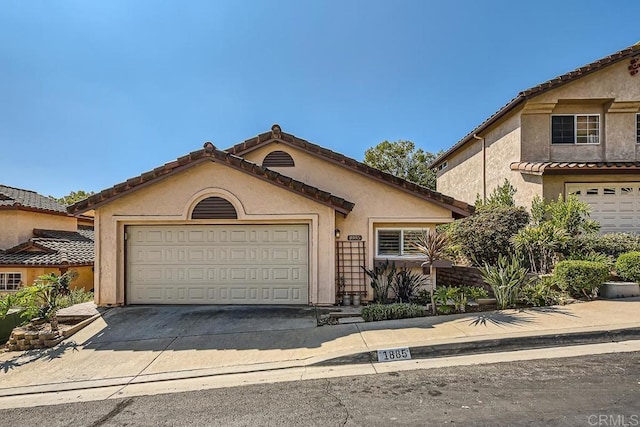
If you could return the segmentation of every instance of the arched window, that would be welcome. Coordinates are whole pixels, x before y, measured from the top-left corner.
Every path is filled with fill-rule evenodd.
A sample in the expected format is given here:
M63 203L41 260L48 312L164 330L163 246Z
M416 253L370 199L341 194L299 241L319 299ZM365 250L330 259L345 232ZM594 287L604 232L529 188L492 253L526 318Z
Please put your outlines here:
M270 153L266 156L263 162L262 166L267 167L291 167L295 166L293 158L287 153L283 151L278 150Z
M214 196L213 197L209 197L199 202L195 207L191 215L191 219L237 219L237 213L234 206L226 199Z

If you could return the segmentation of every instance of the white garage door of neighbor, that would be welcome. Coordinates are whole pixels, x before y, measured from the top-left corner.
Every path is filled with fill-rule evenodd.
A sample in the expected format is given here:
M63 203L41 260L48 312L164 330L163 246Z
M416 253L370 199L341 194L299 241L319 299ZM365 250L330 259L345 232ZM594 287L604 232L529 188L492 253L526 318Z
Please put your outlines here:
M308 304L309 261L308 250L308 225L300 225L145 225L127 227L127 277L126 290L127 304Z
M567 194L575 194L578 198L591 206L591 212L590 217L601 224L601 232L640 232L640 182L628 182L624 183L566 183Z

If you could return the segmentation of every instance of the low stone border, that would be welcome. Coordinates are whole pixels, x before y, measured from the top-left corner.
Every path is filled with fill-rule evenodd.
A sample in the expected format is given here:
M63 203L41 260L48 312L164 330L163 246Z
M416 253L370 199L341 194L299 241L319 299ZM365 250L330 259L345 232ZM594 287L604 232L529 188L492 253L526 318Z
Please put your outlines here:
M25 351L34 349L47 348L52 347L61 342L64 338L62 331L52 331L49 325L41 330L31 330L24 327L15 328L12 332L9 340L6 345L6 349L9 351Z
M29 325L18 327L13 330L9 339L5 347L6 351L23 351L53 347L91 323L98 318L101 314L96 314L74 325L60 324L58 330L52 331L50 324L35 325Z

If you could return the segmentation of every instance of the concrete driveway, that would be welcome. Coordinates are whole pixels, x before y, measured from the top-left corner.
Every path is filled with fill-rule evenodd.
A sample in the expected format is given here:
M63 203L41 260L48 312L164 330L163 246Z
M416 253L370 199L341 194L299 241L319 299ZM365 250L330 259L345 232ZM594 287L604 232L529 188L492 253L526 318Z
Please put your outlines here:
M317 327L316 307L294 306L130 306L110 309L92 323L55 348L17 353L0 354L0 397L28 389L34 392L123 384L242 371L243 372L304 365L316 355L338 356L367 350L355 325L337 325L333 327Z
M130 306L113 308L103 316L108 326L99 335L91 338L89 342L95 344L113 342L160 339L195 336L287 330L313 328L317 326L315 307L301 306L171 306L164 306Z

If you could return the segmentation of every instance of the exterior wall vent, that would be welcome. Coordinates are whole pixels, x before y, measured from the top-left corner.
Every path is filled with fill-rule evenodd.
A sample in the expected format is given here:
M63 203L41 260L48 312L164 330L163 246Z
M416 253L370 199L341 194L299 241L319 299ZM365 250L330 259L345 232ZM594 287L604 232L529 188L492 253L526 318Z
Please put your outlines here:
M237 219L237 213L233 205L227 200L223 198L214 196L205 199L199 202L195 207L191 215L191 219Z
M293 167L295 166L293 158L287 153L283 151L279 150L278 151L274 151L268 154L263 161L262 166L267 167Z

